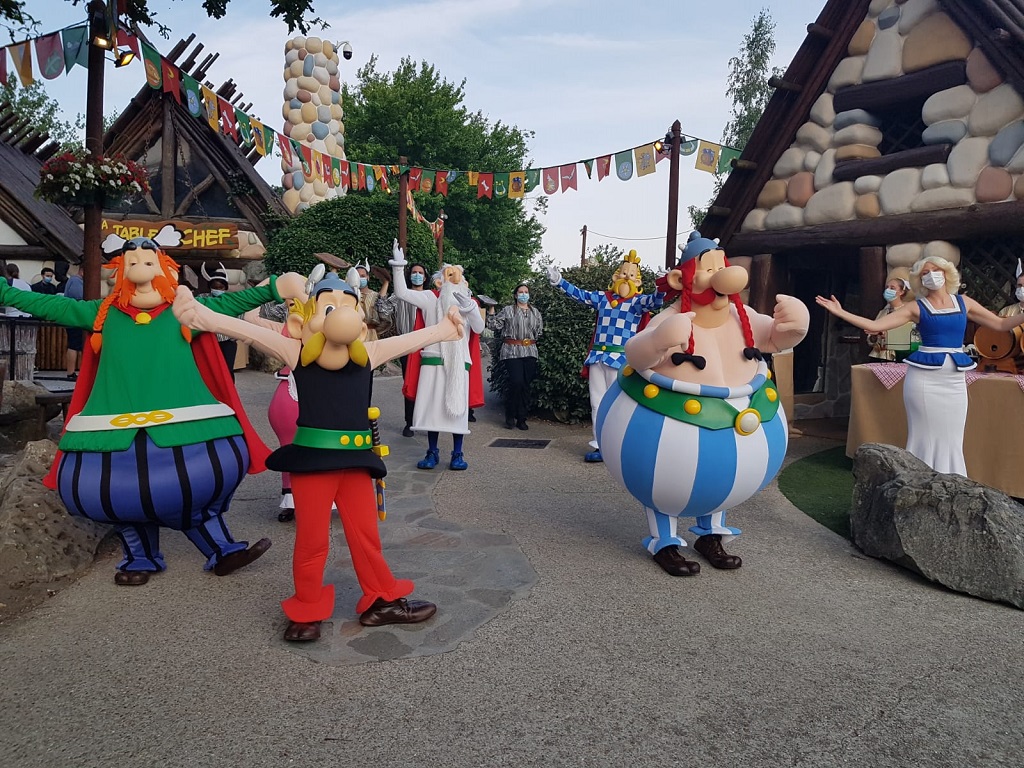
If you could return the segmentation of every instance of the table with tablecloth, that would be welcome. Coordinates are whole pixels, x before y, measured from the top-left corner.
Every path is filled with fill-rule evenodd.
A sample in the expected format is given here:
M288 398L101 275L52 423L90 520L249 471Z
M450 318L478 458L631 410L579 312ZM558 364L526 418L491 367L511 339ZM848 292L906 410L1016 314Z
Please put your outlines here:
M1024 496L1024 376L968 371L966 375L969 403L964 442L964 452L969 478L1019 498ZM846 453L851 458L862 443L872 442L906 447L907 426L903 400L903 381L907 365L900 363L879 363L853 366L851 372L851 408Z

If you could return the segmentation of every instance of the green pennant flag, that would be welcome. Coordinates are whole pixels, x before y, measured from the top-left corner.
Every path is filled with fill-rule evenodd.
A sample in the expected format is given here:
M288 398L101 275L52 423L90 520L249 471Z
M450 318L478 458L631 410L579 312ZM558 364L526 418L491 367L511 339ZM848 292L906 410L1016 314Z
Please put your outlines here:
M686 156L692 155L696 152L699 142L697 139L691 139L693 140L682 141L680 147L680 151L681 155Z
M592 178L592 174L594 163L594 159L583 160L588 178Z
M252 126L248 115L240 110L236 109L235 115L242 142L249 144L252 142Z
M507 197L509 186L509 172L505 172L501 173L493 173L493 197Z
M203 102L199 83L193 78L185 72L181 70L180 78L184 91L186 99L186 104L189 112L193 117L200 118L203 114Z
M718 173L722 174L728 173L732 170L731 161L739 157L743 151L723 146L720 152L718 166Z
M76 64L84 68L88 67L88 29L86 25L83 25L62 30L65 72L69 72Z
M162 73L161 58L159 53L144 41L141 41L142 50L145 67L147 82L153 89L160 89L162 84Z
M266 149L266 154L272 154L272 149L274 145L275 137L275 131L269 126L261 124L260 129L263 134L263 142Z
M615 166L617 177L621 180L626 181L633 177L634 163L634 159L632 150L627 150L615 154Z
M540 183L541 169L527 169L525 172L525 178L524 189L527 193L537 187Z

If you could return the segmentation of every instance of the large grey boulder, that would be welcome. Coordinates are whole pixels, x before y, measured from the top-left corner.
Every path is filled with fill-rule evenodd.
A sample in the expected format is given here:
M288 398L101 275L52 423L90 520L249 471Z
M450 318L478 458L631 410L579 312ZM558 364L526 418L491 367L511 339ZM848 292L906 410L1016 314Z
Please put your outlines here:
M953 590L1024 609L1024 507L1005 494L961 476L936 473L909 452L892 446L871 443L860 446L854 458L854 488L850 524L853 543L866 554L895 562Z

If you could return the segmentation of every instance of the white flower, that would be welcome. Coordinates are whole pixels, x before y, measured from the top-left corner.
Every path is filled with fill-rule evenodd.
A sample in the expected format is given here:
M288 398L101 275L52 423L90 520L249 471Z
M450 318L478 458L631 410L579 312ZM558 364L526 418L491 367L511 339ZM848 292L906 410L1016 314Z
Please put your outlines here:
M63 185L63 190L64 192L68 192L69 191L69 187L65 185L64 187Z

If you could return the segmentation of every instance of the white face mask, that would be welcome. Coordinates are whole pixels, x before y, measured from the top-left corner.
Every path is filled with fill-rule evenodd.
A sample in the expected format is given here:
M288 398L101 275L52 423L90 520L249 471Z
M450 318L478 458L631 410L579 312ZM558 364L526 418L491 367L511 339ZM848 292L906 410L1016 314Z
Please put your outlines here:
M897 295L897 290L890 288L886 288L883 292L883 297L887 302L891 301L895 299Z
M943 287L945 283L945 276L943 272L936 270L924 274L921 279L923 286L931 290L937 290Z
M1015 296L1020 302L1024 303L1024 286L1018 286L1015 292Z

